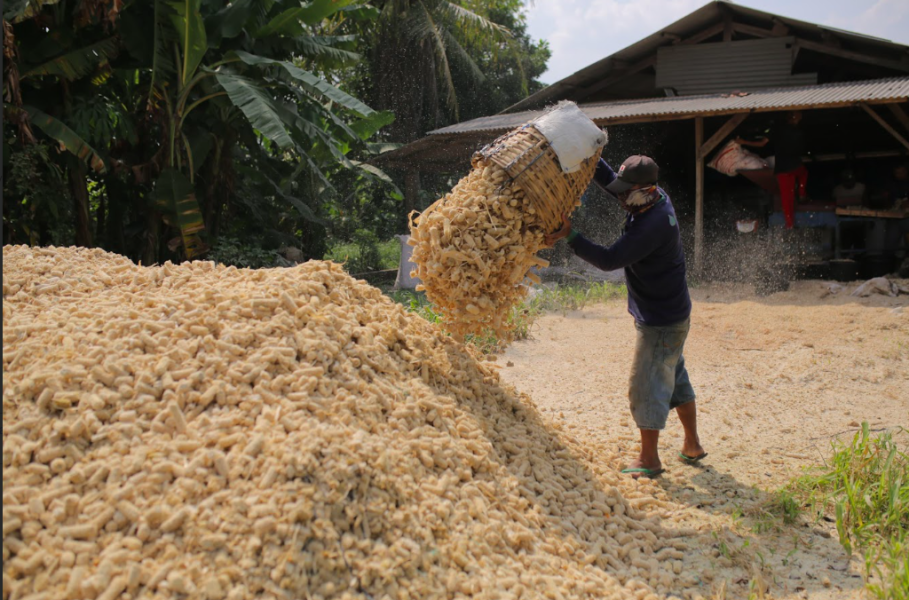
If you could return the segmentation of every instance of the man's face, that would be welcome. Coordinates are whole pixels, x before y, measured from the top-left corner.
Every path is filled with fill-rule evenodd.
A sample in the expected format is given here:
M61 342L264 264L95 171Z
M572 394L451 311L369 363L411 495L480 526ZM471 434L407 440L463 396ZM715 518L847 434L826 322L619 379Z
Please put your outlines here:
M802 119L802 113L799 111L794 111L789 113L788 122L793 125L798 125Z

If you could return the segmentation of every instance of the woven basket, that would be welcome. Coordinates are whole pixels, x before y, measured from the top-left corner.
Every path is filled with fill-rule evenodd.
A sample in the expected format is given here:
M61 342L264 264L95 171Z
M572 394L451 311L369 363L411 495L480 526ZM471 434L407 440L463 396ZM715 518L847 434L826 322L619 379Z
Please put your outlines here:
M546 228L551 232L560 229L562 222L562 213L569 214L580 204L580 198L592 180L602 147L582 164L578 172L564 173L556 154L545 137L533 125L527 124L500 137L474 154L472 161L474 167L481 160L491 161L503 168L513 182L517 182L531 201Z

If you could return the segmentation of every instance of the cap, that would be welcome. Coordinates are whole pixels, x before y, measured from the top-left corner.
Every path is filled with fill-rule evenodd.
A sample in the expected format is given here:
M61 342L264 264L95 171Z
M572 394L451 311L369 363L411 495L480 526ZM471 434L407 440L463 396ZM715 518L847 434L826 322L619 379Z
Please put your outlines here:
M654 184L658 181L659 168L656 162L649 157L642 155L633 155L625 160L619 168L616 179L605 188L610 192L615 194L624 192L638 184Z

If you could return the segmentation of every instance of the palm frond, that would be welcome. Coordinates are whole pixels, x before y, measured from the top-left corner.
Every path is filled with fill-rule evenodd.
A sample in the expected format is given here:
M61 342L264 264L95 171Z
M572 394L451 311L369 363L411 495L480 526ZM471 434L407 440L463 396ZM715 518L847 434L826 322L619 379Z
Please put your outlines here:
M479 66L457 39L446 29L443 33L449 52L449 56L456 57L460 64L464 66L465 70L476 83L482 83L486 81L487 77L482 71Z
M313 36L301 36L295 40L298 51L301 57L327 61L328 66L339 67L349 65L358 61L362 58L360 54L332 46L330 40Z
M177 72L172 53L173 45L178 39L175 32L168 22L173 11L165 0L154 0L153 45L153 50L151 76L148 105L153 104L153 99L158 93L158 86L165 80L167 75Z
M154 199L157 206L163 211L165 223L179 229L187 259L203 254L207 249L198 234L205 229L202 213L196 197L192 183L185 175L173 168L166 168L160 175L155 184L154 193Z
M72 81L83 77L93 70L97 65L107 62L118 50L118 44L116 38L112 37L81 48L63 54L30 69L21 75L20 79L36 76L58 76L67 80Z
M459 121L459 110L457 97L443 38L440 30L432 18L430 12L422 0L418 0L418 4L427 23L431 34L431 41L433 45L436 65L441 70L441 75L440 79L446 92L447 104L453 115L455 121Z
M474 27L478 30L488 32L504 38L513 38L513 34L509 29L490 20L454 2L448 0L444 0L440 3L440 7L461 23L467 24Z

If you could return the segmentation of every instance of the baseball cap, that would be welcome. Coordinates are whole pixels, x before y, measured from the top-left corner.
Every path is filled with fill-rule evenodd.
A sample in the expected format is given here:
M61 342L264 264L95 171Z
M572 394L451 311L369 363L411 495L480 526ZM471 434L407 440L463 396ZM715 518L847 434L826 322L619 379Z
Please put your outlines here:
M649 157L642 155L633 155L625 160L620 167L617 173L617 178L605 188L611 193L616 194L624 192L638 184L653 184L657 182L659 172L659 168L656 162Z

